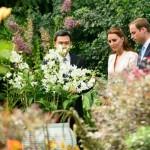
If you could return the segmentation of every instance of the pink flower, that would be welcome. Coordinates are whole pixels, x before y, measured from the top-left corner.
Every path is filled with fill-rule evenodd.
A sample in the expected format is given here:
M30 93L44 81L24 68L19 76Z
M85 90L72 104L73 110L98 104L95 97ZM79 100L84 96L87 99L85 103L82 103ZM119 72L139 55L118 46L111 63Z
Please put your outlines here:
M65 18L64 24L67 29L71 29L76 27L78 22L71 17L66 17L68 18Z
M62 12L66 13L71 11L71 2L72 4L71 0L64 0L63 4L62 5Z
M137 68L133 68L131 72L131 74L132 74L136 77L134 78L140 79L138 78L142 77L146 75L143 71L143 70Z
M12 32L16 32L20 30L19 25L14 21L9 21L7 24L9 28Z
M30 54L31 53L31 49L23 39L20 35L16 34L13 38L13 42L14 42L17 50L25 53Z
M132 70L130 72L126 71L128 72L124 71L123 74L123 75L128 81L132 81L136 79L139 79L145 76L146 74L144 71L144 70L137 68L139 67L136 67L132 68Z

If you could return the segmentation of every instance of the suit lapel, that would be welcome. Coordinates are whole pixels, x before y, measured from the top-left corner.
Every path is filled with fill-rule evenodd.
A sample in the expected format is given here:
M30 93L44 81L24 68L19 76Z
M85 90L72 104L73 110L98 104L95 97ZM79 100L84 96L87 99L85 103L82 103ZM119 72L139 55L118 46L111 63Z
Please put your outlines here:
M150 57L150 42L145 52L143 59L141 61L141 53L139 53L137 65L140 67L138 68L141 68L141 64L142 64L144 58L149 57Z
M138 64L138 67L141 62L141 55L139 53L138 57L137 66Z
M150 42L149 44L144 55L144 57L150 57Z

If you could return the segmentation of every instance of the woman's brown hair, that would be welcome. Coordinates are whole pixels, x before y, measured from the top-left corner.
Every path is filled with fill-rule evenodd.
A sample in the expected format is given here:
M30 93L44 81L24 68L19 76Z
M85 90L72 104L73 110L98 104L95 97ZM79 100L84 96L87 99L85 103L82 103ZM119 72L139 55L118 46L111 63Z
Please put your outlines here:
M111 34L115 34L121 38L124 38L123 45L123 49L127 51L132 51L133 50L130 46L128 42L127 38L121 28L115 27L113 27L109 29L107 33L107 35Z

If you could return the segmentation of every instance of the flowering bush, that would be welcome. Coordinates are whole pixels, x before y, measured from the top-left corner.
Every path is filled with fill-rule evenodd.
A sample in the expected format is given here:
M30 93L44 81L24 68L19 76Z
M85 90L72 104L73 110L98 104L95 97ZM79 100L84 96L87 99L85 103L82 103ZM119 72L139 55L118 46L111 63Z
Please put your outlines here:
M78 21L74 19L72 18L74 17L66 17L64 23L64 27L65 25L66 29L70 29L69 30L74 28L78 26L79 25L79 21Z
M59 109L65 109L70 107L80 95L83 92L87 91L93 87L95 82L94 75L92 72L86 69L82 69L72 65L63 63L63 58L68 52L69 46L66 50L61 47L57 51L53 50L48 50L50 47L50 36L46 29L42 27L39 30L41 36L40 43L37 38L35 38L33 27L33 23L31 18L27 18L27 23L26 27L19 26L14 20L15 20L12 15L7 21L6 25L12 32L13 37L12 40L14 44L14 48L10 60L11 66L11 71L7 73L5 77L4 77L7 82L7 87L6 91L7 95L7 103L10 109L16 106L25 108L29 106L35 102L40 104L43 109L47 111ZM42 57L46 54L44 53L48 53L44 58Z
M9 72L6 74L6 78L8 78L11 80L8 80L8 84L12 85L15 90L18 89L22 90L23 89L30 83L32 87L33 85L33 88L35 84L36 86L36 82L34 82L34 77L32 73L29 68L29 65L25 62L23 62L23 58L21 54L20 56L16 51L12 51L12 54L10 58L11 63L13 63L15 68L14 67L13 73ZM28 82L25 81L29 80L28 81Z
M78 68L69 64L63 63L63 57L60 56L57 51L49 50L49 52L44 58L43 64L41 64L41 68L35 70L30 67L24 60L23 54L19 54L15 51L12 51L12 56L11 54L10 60L13 66L10 72L7 73L4 78L7 82L7 95L8 103L12 109L16 104L24 108L29 106L35 102L39 103L43 106L46 107L45 110L49 110L64 109L68 108L73 101L78 97L78 93L81 93L90 89L94 86L95 82L94 74L90 70ZM58 102L59 99L59 104Z
M33 103L36 94L34 92L36 91L37 85L37 81L36 81L34 72L30 69L29 65L23 60L23 56L19 54L15 51L12 51L10 59L10 61L12 64L13 65L10 71L4 76L4 80L6 81L6 86L7 86L6 90L7 96L7 103L9 107L10 108L11 108L15 107L17 103L22 106L25 107L27 107Z
M6 24L7 27L13 34L12 40L14 44L14 49L18 51L19 53L23 53L30 54L32 53L32 43L33 39L32 41L33 35L33 24L31 18L27 18L27 28L26 30L22 27L17 24L13 16L10 16L7 21Z
M142 70L135 69L134 71L129 73L128 76L133 76L131 81L131 77L127 78L127 74L119 76L119 74L115 80L107 82L107 95L100 95L102 101L102 105L98 106L92 106L92 117L96 126L92 131L88 126L83 123L79 125L80 127L77 128L77 134L81 137L83 145L88 149L95 147L99 144L101 150L128 150L130 149L135 150L139 149L148 150L150 145L148 141L149 141L150 111L150 74L144 74ZM91 140L88 142L86 141Z
M117 77L113 82L110 81L107 91L108 97L106 98L110 101L109 105L104 105L97 107L97 106L92 109L92 113L95 120L95 123L98 129L98 132L92 133L91 134L92 137L96 137L99 141L103 145L105 150L124 150L128 149L125 140L128 135L134 133L137 129L138 127L143 126L149 126L150 124L150 117L149 119L150 111L150 74L143 76L142 74L141 77L136 78L136 72L132 72L132 76L134 75L135 78L132 81L127 79ZM128 75L131 76L131 73Z
M53 50L49 50L49 52L44 58L44 64L42 65L42 69L44 74L44 78L42 81L44 87L47 92L51 89L53 85L61 85L64 91L65 90L74 93L80 93L93 87L95 83L95 80L94 75L90 70L78 68L75 65L73 66L69 64L64 63L63 61L63 57L60 56L57 52Z
M61 11L64 13L70 12L71 10L72 1L70 0L64 0L62 6Z

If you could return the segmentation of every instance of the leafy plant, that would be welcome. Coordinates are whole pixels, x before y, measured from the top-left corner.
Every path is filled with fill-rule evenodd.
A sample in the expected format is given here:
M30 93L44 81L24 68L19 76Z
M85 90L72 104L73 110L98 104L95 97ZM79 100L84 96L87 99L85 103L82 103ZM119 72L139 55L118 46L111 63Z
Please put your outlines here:
M150 127L148 126L144 126L146 127L139 127L136 132L128 136L127 140L126 141L126 145L127 143L128 150L149 150L150 148L150 139L149 141L150 135Z

